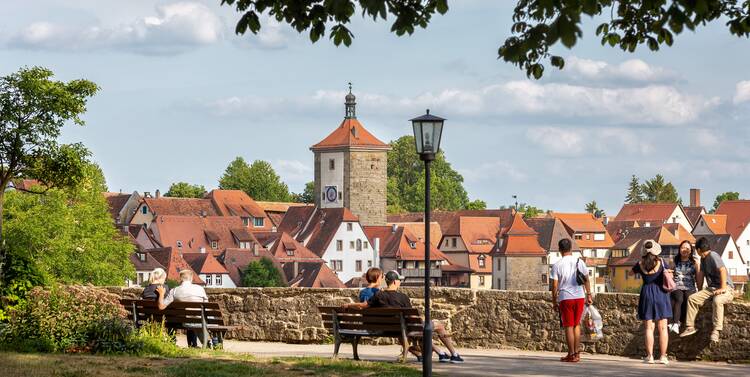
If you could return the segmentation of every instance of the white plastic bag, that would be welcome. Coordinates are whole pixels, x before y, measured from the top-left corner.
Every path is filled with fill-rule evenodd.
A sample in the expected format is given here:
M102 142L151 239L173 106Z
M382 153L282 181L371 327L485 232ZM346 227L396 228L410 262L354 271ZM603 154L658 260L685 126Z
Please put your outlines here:
M602 333L603 323L602 318L598 310L592 305L587 305L584 310L582 317L581 324L582 331L584 331L583 338L589 341L595 341L603 338L603 331Z

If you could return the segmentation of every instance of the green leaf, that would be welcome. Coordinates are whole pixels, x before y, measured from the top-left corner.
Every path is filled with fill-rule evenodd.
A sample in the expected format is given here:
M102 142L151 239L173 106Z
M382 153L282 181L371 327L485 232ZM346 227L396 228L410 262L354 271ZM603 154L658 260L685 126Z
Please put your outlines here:
M560 69L563 69L565 63L563 58L559 56L552 56L551 59L551 64L556 67Z
M447 0L437 0L436 9L440 14L446 14L449 9Z

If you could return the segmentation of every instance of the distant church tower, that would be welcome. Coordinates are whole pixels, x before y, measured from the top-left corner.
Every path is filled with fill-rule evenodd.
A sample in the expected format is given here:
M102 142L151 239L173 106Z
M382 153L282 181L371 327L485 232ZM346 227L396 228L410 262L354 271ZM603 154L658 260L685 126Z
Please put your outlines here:
M316 196L315 205L321 208L335 208L346 207L358 216L362 225L386 225L387 153L390 147L368 132L356 118L356 98L351 92L351 83L349 83L349 92L345 97L345 117L340 126L324 139L310 148L313 152L315 161L314 182Z

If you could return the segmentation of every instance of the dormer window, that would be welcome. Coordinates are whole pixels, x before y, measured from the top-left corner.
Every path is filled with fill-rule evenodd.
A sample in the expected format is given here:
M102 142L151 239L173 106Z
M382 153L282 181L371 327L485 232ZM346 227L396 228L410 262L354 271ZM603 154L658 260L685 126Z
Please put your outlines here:
M347 223L347 231L353 231L353 223L349 223L351 222Z
M177 247L181 249L183 246L183 245L182 241L179 240L177 241L176 242Z
M485 266L485 261L486 257L484 255L480 255L478 258L478 265L480 268L484 268Z
M287 256L294 256L294 249L286 249L286 252Z
M145 253L138 253L138 258L141 262L145 262L146 258L146 257Z
M218 242L216 241L211 241L211 245L212 249L218 249Z
M248 217L242 217L243 225L247 227L248 226L250 226L250 218Z
M412 241L409 241L409 244L410 248L415 249L416 247L416 242Z
M240 249L250 249L251 247L251 242L245 241L240 241L238 244Z
M148 209L147 206L144 205L142 208L142 214L146 214L148 213Z
M253 218L253 223L254 227L263 227L264 225L264 218L260 217L257 217Z

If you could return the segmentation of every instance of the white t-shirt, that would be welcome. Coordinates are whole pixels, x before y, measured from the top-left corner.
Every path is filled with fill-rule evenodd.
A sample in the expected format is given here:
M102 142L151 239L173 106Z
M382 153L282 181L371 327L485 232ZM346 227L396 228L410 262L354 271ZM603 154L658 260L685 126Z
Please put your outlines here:
M208 300L206 293L203 287L199 285L193 284L190 282L182 282L179 286L171 290L163 300L163 304L167 306L174 301L181 302L207 302Z
M585 298L585 291L583 286L578 284L576 280L576 264L580 271L588 276L588 269L584 262L578 258L571 255L568 255L561 258L558 262L554 264L551 270L551 280L558 280L558 301L574 299Z

